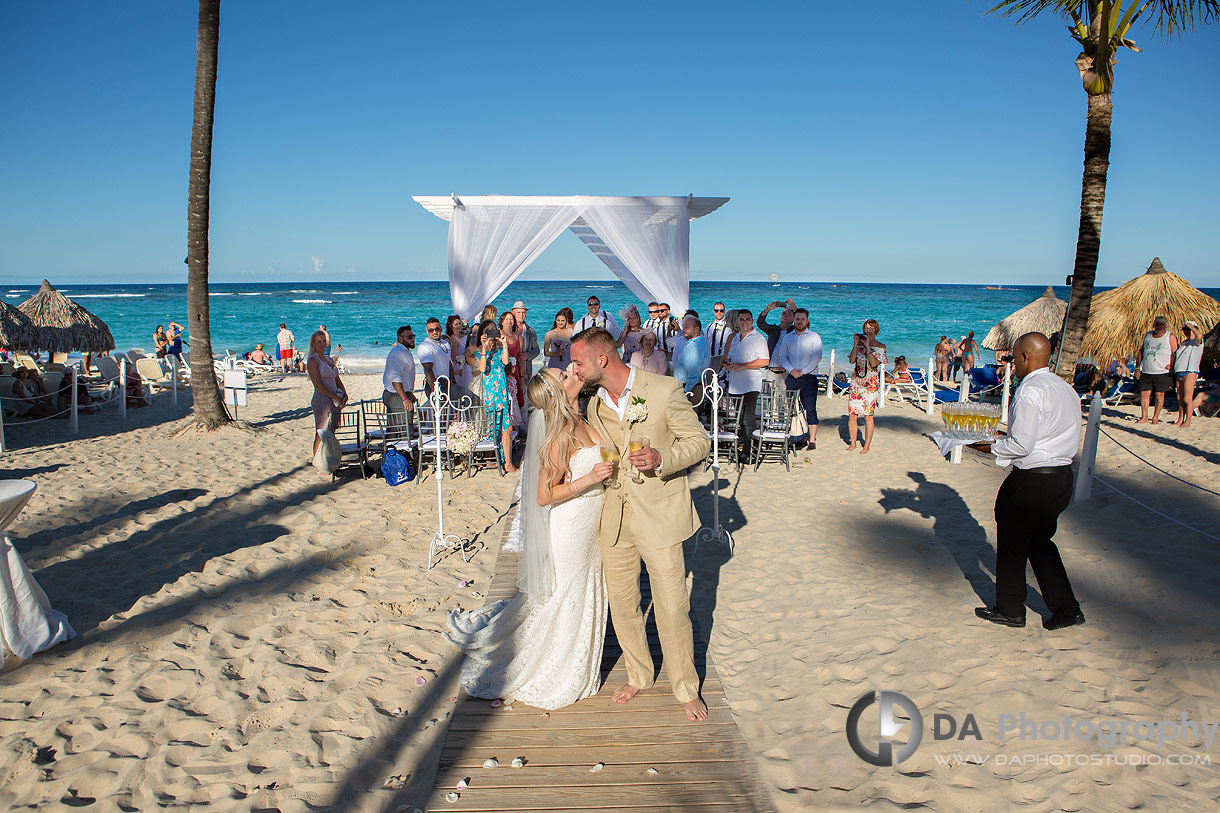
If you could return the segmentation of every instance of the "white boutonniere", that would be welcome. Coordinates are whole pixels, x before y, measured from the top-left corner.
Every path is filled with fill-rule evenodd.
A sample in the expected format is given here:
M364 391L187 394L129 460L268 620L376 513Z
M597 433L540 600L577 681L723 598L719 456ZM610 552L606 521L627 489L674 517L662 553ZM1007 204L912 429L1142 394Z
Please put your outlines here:
M624 414L625 421L626 419L631 427L647 419L648 411L646 400L639 397L633 397Z

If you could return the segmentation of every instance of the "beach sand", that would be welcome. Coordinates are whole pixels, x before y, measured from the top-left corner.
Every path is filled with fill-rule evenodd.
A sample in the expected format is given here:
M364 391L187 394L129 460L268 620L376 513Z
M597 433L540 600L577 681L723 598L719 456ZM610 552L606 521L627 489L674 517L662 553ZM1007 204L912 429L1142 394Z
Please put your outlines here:
M481 605L516 484L491 472L444 483L446 529L482 548L467 565L454 553L427 572L427 546L437 526L435 480L393 487L350 471L333 484L310 467L309 385L303 375L258 380L243 415L264 431L174 435L188 420L189 397L174 407L163 397L122 424L113 412L82 417L79 437L59 423L7 427L6 476L33 479L40 489L8 532L56 608L67 612L80 637L24 662L9 656L0 680L0 807L15 809L89 804L107 811L194 805L217 810L385 810L422 805L429 793L460 661L438 635L449 607ZM1025 630L1003 629L974 618L973 607L993 603L993 500L1004 473L975 453L953 467L922 436L936 424L920 410L892 404L880 412L872 454L847 453L839 437L846 401L821 398L819 449L798 454L791 473L771 462L756 472L722 471L722 519L735 536L736 556L705 542L692 562L692 600L740 727L780 810L928 805L940 810L1189 809L1220 799L1220 773L1215 766L1171 765L1165 757L1214 755L1200 743L1061 743L998 737L998 715L1024 713L1032 720L1214 720L1220 717L1220 557L1215 541L1175 525L1098 483L1093 499L1065 512L1057 539L1089 624L1048 634L1031 611ZM924 719L924 743L896 768L871 767L853 754L844 734L847 711L862 694L882 689L901 692L918 704ZM1107 411L1104 427L1133 451L1182 478L1212 490L1220 449L1214 422L1197 418L1192 429L1134 426L1130 408ZM1160 475L1103 436L1097 471L1106 481L1179 520L1215 534L1220 498ZM982 741L933 740L934 714L975 715ZM378 397L379 376L345 376L352 397ZM710 472L692 478L704 522L710 522ZM1103 763L1108 755L1163 758L1144 767ZM1097 756L1099 765L1053 765L1055 754ZM391 775L404 778L400 790L381 787Z

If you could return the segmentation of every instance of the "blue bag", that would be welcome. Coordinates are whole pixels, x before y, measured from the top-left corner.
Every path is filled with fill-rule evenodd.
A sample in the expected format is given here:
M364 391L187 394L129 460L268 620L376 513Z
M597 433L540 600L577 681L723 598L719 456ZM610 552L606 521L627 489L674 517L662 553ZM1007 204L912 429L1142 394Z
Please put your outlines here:
M415 475L408 456L396 448L391 447L385 451L381 465L381 470L387 484L391 486L397 486L403 483L413 480Z

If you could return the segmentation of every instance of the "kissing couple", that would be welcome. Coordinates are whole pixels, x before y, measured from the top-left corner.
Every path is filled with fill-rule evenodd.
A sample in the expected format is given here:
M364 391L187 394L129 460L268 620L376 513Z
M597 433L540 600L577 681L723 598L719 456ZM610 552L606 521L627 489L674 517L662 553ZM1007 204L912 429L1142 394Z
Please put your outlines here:
M625 365L617 353L613 336L603 328L590 328L572 339L569 370L543 369L528 382L527 394L532 407L522 471L519 513L521 540L517 596L473 611L451 611L446 639L466 653L459 682L475 698L511 698L542 709L557 709L597 693L608 606L622 651L629 682L615 690L613 700L622 705L653 684L654 667L646 636L640 589L641 561L648 571L666 674L690 721L705 720L708 710L699 695L682 544L700 525L684 472L707 456L709 441L678 381ZM577 400L585 385L599 385L583 417ZM630 463L637 473L627 477L610 462L617 458Z

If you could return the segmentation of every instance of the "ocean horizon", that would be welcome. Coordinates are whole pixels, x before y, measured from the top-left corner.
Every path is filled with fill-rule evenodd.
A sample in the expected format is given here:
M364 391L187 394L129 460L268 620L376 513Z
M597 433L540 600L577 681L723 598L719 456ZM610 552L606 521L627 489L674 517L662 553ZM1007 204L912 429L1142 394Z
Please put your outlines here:
M1041 295L1046 285L932 284L861 282L744 281L700 280L690 283L690 305L707 325L714 301L724 300L729 308L750 308L756 315L770 301L791 298L810 311L811 328L822 335L827 362L832 348L844 365L852 335L868 317L882 323L881 340L887 344L890 358L903 354L913 366L924 366L941 334L956 339L973 330L980 342L995 323ZM336 282L314 280L295 282L222 282L209 285L213 352L249 353L260 342L273 354L279 323L284 322L297 336L297 346L304 348L312 331L325 323L335 345L341 345L344 365L355 372L379 372L400 324L411 324L422 341L424 321L432 315L443 320L452 312L448 281ZM97 315L111 328L118 349L151 348L154 327L172 321L186 324L186 283L95 284L66 284L59 290ZM529 321L542 338L560 307L570 307L579 319L589 294L597 294L621 325L620 313L630 304L643 305L627 287L616 280L517 280L492 302L502 311L520 298L530 307ZM0 284L3 300L13 306L37 292L38 284ZM1058 297L1067 300L1070 290L1066 286L1053 286ZM1220 289L1200 289L1216 298ZM768 318L778 322L778 312Z

